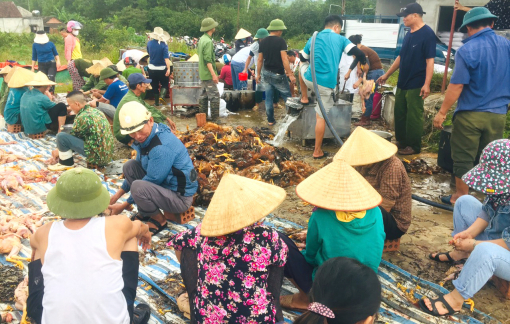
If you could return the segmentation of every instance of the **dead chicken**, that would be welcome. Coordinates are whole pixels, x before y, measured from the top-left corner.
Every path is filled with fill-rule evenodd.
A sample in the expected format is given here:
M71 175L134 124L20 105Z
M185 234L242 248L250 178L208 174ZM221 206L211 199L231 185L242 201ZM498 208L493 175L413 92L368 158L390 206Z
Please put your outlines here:
M358 92L361 98L362 109L362 113L365 113L366 108L365 105L365 100L369 99L372 93L374 93L375 89L375 81L373 80L367 80L366 77L366 73L364 73L363 78L359 78L353 86L354 90L355 89L359 87L359 92Z
M27 190L29 190L32 188L30 186L25 184L23 177L23 175L19 172L13 171L9 171L9 170L0 173L0 179L2 179L0 183L0 185L5 192L8 196L12 195L12 193L9 189L16 191L19 191L20 187L20 186Z
M20 282L18 286L15 291L15 308L23 311L23 314L21 319L20 324L28 324L26 317L27 317L27 312L26 307L27 309L28 287L28 276L25 276L24 280Z
M25 157L8 152L4 150L0 149L0 164L4 164L14 162L20 160L28 160Z
M30 258L24 258L17 256L21 249L21 239L22 237L16 234L11 233L4 235L0 236L0 254L7 254L6 261L13 263L22 270L23 268L23 264L20 260L30 261Z

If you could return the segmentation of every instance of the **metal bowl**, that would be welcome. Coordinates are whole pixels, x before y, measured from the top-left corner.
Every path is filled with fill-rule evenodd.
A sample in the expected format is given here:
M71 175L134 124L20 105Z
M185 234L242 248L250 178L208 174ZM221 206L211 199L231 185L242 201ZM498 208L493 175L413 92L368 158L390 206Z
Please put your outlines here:
M73 129L73 124L66 124L63 126L63 130L62 131L66 133L71 133L72 127Z
M391 133L385 131L373 130L369 130L372 132L387 140L391 142L391 140L393 136Z

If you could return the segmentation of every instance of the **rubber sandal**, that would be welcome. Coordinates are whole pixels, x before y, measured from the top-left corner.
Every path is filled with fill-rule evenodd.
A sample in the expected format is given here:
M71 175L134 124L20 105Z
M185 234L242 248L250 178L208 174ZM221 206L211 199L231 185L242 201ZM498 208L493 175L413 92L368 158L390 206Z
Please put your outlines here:
M451 199L452 195L447 195L449 196L444 196L440 197L441 202L447 205L454 205L451 203Z
M135 324L147 324L150 318L151 312L151 311L150 307L146 304L139 303L134 309L133 312L133 319L132 323Z
M444 294L436 299L429 299L431 303L433 310L431 311L426 305L423 299L419 301L419 305L422 311L430 315L437 316L450 316L459 313L459 311L455 311L446 301L444 298ZM439 314L436 305L437 302L441 302L448 311L448 313L443 314Z
M149 227L149 231L150 231L152 235L156 235L157 234L166 228L167 228L167 224L166 221L164 225L162 225L157 221L152 218L151 217L148 221L147 219L147 223L151 223L158 227L157 228L153 228Z
M269 127L270 126L274 126L276 123L275 122L273 123L268 122Z
M303 312L307 311L307 309L295 308L291 307L293 296L294 295L285 295L280 297L280 305L283 309L284 308L301 312Z
M135 215L131 217L131 220L138 220L144 222L146 222L152 217L148 216L143 216L138 213L135 214Z
M313 157L315 160L316 158L316 160L325 158L329 156L329 152L324 151L322 156L318 157Z
M437 253L434 257L432 257L432 253L430 254L429 255L429 259L430 259L437 262L444 263L453 263L456 261L450 256L450 252L439 252L441 253ZM446 261L440 259L441 254L446 256L448 260Z

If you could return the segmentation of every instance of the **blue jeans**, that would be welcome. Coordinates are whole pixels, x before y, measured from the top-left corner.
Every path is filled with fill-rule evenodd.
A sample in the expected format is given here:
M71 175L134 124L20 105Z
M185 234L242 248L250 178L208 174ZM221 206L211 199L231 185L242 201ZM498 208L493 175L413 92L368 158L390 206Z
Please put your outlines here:
M469 257L457 279L452 282L464 299L472 298L486 283L490 278L494 275L505 280L510 280L510 251L496 244L488 242L482 242L477 244L474 250ZM466 195L459 198L455 203L453 219L454 223L454 229L452 236L469 228L482 212L483 206L477 199L469 195ZM502 236L501 231L496 224L490 224L487 229L474 239L482 241L501 239ZM498 220L494 217L490 222L491 223ZM493 229L498 228L498 230Z
M261 82L264 88L265 92L265 97L266 113L269 123L275 123L274 114L273 102L273 98L275 90L277 90L284 101L291 96L290 90L290 86L286 74L277 74L267 70L263 70L261 74L262 78Z
M70 150L71 150L80 154L86 157L87 156L84 150L84 141L79 138L69 134L67 133L61 132L57 134L56 139L57 147L60 152L66 152Z
M245 64L238 62L231 62L231 69L233 86L233 90L239 90L246 89L247 87L247 81L240 81L239 78L239 73L240 73L244 70Z
M373 107L373 100L375 92L371 94L369 98L365 100L365 104L366 110L363 116L368 117L370 117L372 113ZM378 70L373 70L368 72L367 75L367 80L373 80L375 81L384 74L384 70L382 69L376 69ZM375 90L377 90L378 86L376 82L376 86Z

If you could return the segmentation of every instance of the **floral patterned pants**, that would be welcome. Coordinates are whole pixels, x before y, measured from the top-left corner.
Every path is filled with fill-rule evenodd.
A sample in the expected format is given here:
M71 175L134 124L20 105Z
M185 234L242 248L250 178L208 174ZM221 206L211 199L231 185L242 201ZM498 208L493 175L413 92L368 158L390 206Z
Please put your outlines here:
M85 84L85 82L79 73L75 65L74 60L71 60L68 64L68 70L72 80L73 86L73 90L78 90L82 88Z

